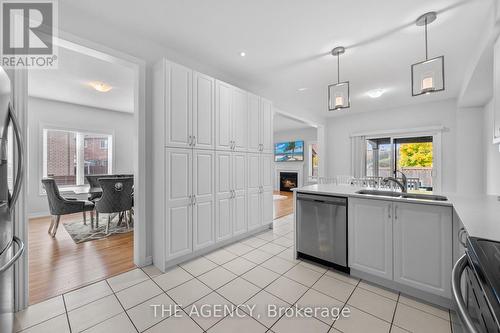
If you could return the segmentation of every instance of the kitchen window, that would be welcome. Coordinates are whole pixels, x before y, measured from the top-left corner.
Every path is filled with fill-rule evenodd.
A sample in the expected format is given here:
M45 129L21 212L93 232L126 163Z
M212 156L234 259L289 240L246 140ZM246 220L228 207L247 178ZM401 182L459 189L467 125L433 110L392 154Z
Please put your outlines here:
M43 177L50 177L55 179L59 187L69 187L85 185L86 181L85 176L95 174L111 174L113 157L112 146L112 135L108 134L100 134L69 130L44 128L43 131Z
M396 170L403 172L408 178L409 189L421 191L432 191L435 187L434 173L433 171L435 167L434 154L435 149L433 136L410 136L406 137L398 137L366 138L366 177L386 177L393 176L400 177L400 174L396 174Z

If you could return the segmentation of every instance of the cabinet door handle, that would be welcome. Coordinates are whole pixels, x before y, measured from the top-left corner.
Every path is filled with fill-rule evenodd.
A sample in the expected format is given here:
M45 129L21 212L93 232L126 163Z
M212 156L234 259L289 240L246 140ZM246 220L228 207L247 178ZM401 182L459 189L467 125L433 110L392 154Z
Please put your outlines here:
M188 206L191 206L192 204L192 195L189 195L188 198L189 201Z
M192 145L195 146L196 144L196 136L193 136L192 139Z
M192 146L192 137L190 134L188 137L188 146Z
M391 219L391 209L392 207L390 203L388 206L388 218Z
M193 200L193 205L196 205L196 196L194 195L192 196Z
M395 206L394 219L397 220L398 218L398 207L396 204Z

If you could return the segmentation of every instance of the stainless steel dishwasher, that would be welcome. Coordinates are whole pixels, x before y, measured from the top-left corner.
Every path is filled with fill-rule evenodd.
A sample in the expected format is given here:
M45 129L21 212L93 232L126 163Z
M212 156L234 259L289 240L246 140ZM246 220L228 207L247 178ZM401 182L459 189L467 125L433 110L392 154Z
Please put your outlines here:
M298 256L307 259L317 261L343 271L349 273L349 269L347 266L347 198L303 193L297 193L297 203L296 207L297 211L297 248Z

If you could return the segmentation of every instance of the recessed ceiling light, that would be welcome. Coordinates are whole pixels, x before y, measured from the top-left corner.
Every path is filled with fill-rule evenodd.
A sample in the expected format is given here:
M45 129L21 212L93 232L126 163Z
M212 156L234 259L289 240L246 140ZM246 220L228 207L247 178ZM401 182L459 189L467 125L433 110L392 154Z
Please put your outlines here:
M307 87L304 87L296 89L300 92L302 92L308 90L308 88Z
M374 89L367 92L367 95L372 98L378 98L384 94L385 93L385 89L384 89L378 88L380 89Z
M241 53L240 51L240 56L243 57L247 56L246 55L246 54L243 50Z
M94 81L96 82L90 82L89 85L94 89L97 91L102 92L108 92L112 90L113 88L112 86L103 82L99 81Z

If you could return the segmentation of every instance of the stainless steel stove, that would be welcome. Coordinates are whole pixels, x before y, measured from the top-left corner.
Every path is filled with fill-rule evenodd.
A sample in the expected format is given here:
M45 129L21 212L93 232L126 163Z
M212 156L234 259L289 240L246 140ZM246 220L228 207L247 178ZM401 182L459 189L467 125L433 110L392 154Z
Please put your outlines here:
M471 237L468 238L466 253L456 264L453 271L453 293L457 306L459 315L466 329L471 332L490 333L500 333L500 242L493 241Z

